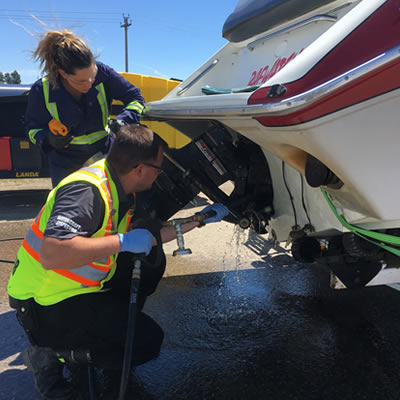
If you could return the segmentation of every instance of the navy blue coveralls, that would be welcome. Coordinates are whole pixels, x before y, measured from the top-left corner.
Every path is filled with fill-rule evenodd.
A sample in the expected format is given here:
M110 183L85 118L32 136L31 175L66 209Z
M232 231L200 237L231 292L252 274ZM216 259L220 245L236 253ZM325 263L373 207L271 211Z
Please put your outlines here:
M25 131L31 142L40 145L42 150L47 156L53 187L63 178L79 168L91 157L97 153L107 154L113 141L113 134L108 130L107 126L113 100L119 100L124 104L124 108L117 118L128 123L138 123L138 118L144 107L145 101L141 94L140 90L107 65L97 61L96 63L98 70L95 80L90 90L82 95L79 102L65 89L59 76L57 83L57 88L53 88L49 83L46 77L35 82L30 91L25 118ZM54 149L47 145L45 139L49 131L48 122L53 119L57 119L67 127L69 134L75 136L66 148L60 149Z

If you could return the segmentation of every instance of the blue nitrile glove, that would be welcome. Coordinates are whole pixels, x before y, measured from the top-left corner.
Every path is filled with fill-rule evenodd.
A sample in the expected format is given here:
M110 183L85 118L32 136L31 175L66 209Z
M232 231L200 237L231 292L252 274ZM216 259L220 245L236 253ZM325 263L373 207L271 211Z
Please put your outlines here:
M221 221L225 216L229 214L229 210L221 203L214 203L216 204L209 205L199 212L202 214L212 211L216 213L214 216L208 218L203 221L204 224Z
M134 229L124 234L118 234L120 239L121 247L120 252L126 252L126 251L134 253L146 253L146 257L150 252L152 248L153 244L153 236L149 230L145 229L139 229Z

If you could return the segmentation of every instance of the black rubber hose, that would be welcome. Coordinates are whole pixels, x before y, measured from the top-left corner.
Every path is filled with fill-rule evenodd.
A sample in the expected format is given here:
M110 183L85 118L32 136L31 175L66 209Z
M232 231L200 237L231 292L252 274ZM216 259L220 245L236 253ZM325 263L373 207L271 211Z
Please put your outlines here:
M137 254L134 258L134 265L132 273L129 308L128 313L128 323L125 342L125 346L123 362L119 396L118 400L124 400L127 388L133 355L134 336L135 332L137 312L138 311L137 300L139 289L141 273L141 265L144 254Z
M22 240L25 238L8 238L4 239L0 239L0 242L16 240ZM3 263L7 263L14 264L15 262L16 261L4 260L0 259L0 262Z

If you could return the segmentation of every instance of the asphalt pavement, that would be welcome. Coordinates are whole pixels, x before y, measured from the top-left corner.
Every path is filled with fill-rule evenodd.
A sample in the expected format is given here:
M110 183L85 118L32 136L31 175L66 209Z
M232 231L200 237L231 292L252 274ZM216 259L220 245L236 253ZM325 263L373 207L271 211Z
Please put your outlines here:
M335 291L329 288L329 271L322 266L305 266L293 262L285 246L273 248L266 238L223 222L189 232L185 237L185 244L194 254L184 257L173 257L172 252L177 246L175 242L166 243L164 250L167 255L167 271L155 294L149 298L144 311L153 317L164 329L165 339L159 358L137 368L136 375L141 387L134 399L176 400L180 399L209 400L263 399L274 400L398 400L400 389L398 374L400 366L400 354L397 348L400 335L400 293L385 286L354 290ZM24 233L42 204L46 191L40 190L29 194L20 192L0 201L0 400L39 400L33 389L32 379L22 362L21 352L27 344L24 334L7 303L5 289L12 264ZM202 208L200 203L195 207L189 207L179 214L188 216Z

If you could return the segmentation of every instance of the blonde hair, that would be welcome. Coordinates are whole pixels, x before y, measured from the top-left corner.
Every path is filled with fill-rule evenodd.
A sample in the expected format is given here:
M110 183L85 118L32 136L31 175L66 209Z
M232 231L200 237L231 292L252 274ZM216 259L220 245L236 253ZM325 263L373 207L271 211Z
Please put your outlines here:
M33 53L33 57L35 61L40 61L40 65L42 69L42 73L46 75L51 85L55 88L57 85L58 69L62 69L68 74L74 74L76 70L90 67L95 62L95 58L86 43L72 32L66 29L61 31L50 31L46 33L39 43L36 49Z

